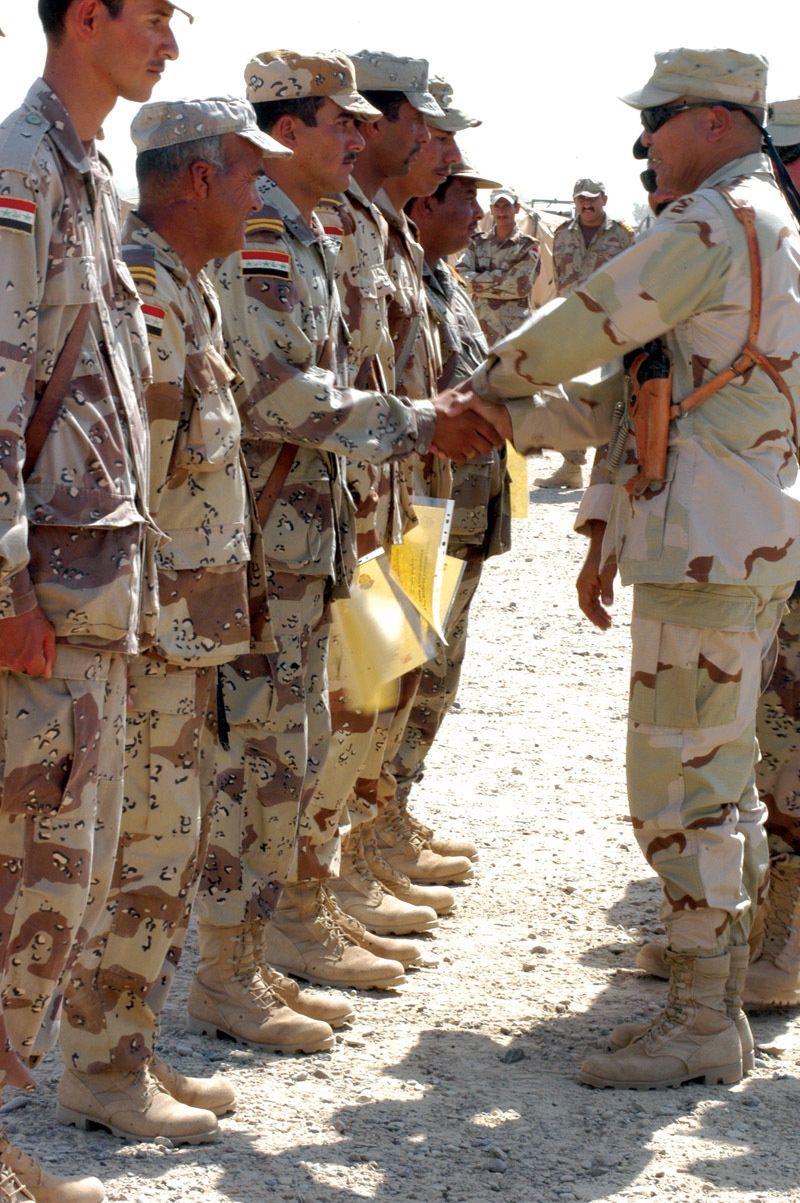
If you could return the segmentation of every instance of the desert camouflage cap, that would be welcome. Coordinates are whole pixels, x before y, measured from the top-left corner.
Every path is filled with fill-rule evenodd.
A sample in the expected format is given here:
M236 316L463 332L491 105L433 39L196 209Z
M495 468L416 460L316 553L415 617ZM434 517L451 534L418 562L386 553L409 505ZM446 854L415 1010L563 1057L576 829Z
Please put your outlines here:
M519 204L519 199L518 194L512 189L498 185L490 195L490 205L495 204L498 200L505 199L512 204Z
M289 100L307 97L328 97L347 113L363 121L375 121L382 116L357 90L354 66L350 58L341 52L303 54L290 50L281 49L264 52L252 59L245 70L247 98L251 103Z
M257 124L254 110L247 101L233 96L223 96L198 99L182 99L175 101L160 101L147 104L140 109L131 125L131 135L138 153L230 133L244 138L261 149L265 157L289 157L292 152L260 129Z
M359 88L369 91L398 91L403 93L410 104L426 117L441 118L444 114L434 97L428 89L428 64L427 60L396 56L386 52L372 52L363 50L352 56Z
M446 80L440 76L430 77L428 88L444 115L438 118L430 118L429 124L436 129L454 134L470 128L476 127L482 124L480 120L469 116L453 105L453 89Z
M482 176L464 156L463 158L450 169L450 177L455 178L459 178L474 182L479 189L496 189L500 187L499 182Z
M606 194L605 186L603 182L589 178L579 178L574 185L572 193L572 197L581 196L594 197Z
M694 49L678 48L655 54L656 66L652 76L641 90L622 97L624 102L638 109L668 104L683 96L712 101L723 101L764 110L766 106L767 61L761 56L729 49Z
M767 129L775 146L792 146L800 143L800 99L775 102L769 106L769 120Z

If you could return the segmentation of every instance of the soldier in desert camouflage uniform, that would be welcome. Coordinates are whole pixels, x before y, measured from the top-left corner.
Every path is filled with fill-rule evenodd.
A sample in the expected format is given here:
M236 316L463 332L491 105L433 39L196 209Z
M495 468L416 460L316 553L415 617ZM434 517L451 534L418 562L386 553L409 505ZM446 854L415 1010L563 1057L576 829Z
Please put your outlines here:
M121 814L126 661L151 635L156 599L147 596L146 546L152 542L147 508L146 423L140 385L150 374L145 334L132 281L120 258L117 199L107 166L93 142L118 93L146 101L157 78L154 69L178 54L171 29L172 4L142 0L95 6L88 26L82 4L43 0L39 8L48 41L44 74L0 130L0 234L5 282L0 318L3 324L0 604L3 778L0 806L0 863L3 885L0 907L0 1085L32 1086L29 1067L57 1038L58 983L95 925L105 903ZM56 1180L0 1136L0 1181L8 1197L37 1199L42 1203L94 1203L106 1197L97 1179ZM53 412L48 417L42 393L59 362ZM75 353L63 348L74 328Z
M180 952L206 846L216 775L216 734L210 722L216 703L217 665L250 648L247 578L249 554L249 503L240 450L240 421L231 389L234 374L224 356L218 301L202 265L242 244L246 216L259 205L255 184L266 154L289 154L258 130L251 106L229 97L146 105L133 122L140 201L124 228L124 256L140 294L150 340L154 378L146 394L151 436L150 510L170 541L157 552L159 620L155 647L130 665L124 789L124 823L107 910L88 949L75 964L65 998L60 1050L67 1067L58 1087L61 1122L103 1124L117 1133L198 1143L217 1136L216 1116L231 1108L234 1092L224 1080L198 1081L180 1076L153 1052L158 1020Z
M485 233L476 233L458 263L458 272L468 284L469 292L489 347L519 326L531 313L530 296L540 266L539 249L536 240L519 229L515 219L520 210L518 195L511 189L498 187L490 193L490 207L494 223L493 228Z
M343 932L320 899L319 884L326 871L303 821L330 738L326 667L331 587L346 588L355 556L351 505L343 484L342 455L382 462L433 441L458 457L478 451L498 438L490 427L472 428L462 414L446 415L451 399L413 405L389 394L351 389L339 384L343 350L341 320L333 282L335 251L312 212L324 189L345 187L363 140L354 125L355 117L368 120L376 114L355 90L352 65L345 56L304 57L285 51L255 60L247 67L248 94L256 105L259 124L295 152L291 161L273 164L259 186L263 207L249 223L245 249L216 268L228 345L243 380L238 390L245 456L259 514L266 565L261 589L275 643L255 629L253 651L224 670L231 725L231 767L223 772L199 907L202 944L217 946L216 961L258 938L253 925L269 916L285 886L280 928L270 924L266 958L278 967L295 970L295 938L303 977L366 987L402 981L402 965L367 953ZM230 1026L191 1009L211 1029L230 1030ZM195 998L204 990L202 968L195 983ZM291 99L269 99L288 89Z
M435 657L425 665L400 747L390 765L400 800L406 800L413 784L422 777L426 757L444 717L456 696L466 647L469 612L487 557L509 550L511 537L509 480L504 450L495 450L480 460L454 467L452 493L454 508L447 553L464 562L464 570L445 628L446 645L439 643ZM477 200L477 188L491 188L495 181L485 180L463 160L430 198L416 198L408 207L425 254L424 281L431 314L439 333L446 382L458 385L469 378L485 357L487 348L480 321L463 284L447 262L448 257L459 252L483 215ZM434 841L433 850L476 859L478 850L466 841ZM411 819L425 839L431 840L431 830Z
M623 223L609 218L605 211L607 196L603 182L583 178L576 181L573 190L573 199L576 211L575 218L559 226L553 238L553 260L557 296L568 296L590 275L623 250L630 246L633 240L632 231ZM586 453L581 449L565 451L563 463L549 477L536 479L536 486L542 488L564 487L569 488L581 488L583 484L582 466L586 463Z
M635 449L629 445L616 476L607 524L592 534L603 545L594 586L586 589L581 606L599 626L608 621L600 575L604 559L618 563L623 582L635 584L628 752L628 795L637 840L662 882L671 974L666 1010L627 1044L612 1033L618 1052L587 1059L580 1080L593 1085L658 1087L694 1079L736 1081L752 1054L752 1039L739 1004L746 971L752 908L765 877L764 807L754 791L755 715L762 673L786 601L799 574L798 504L789 493L796 477L795 403L800 391L800 339L792 290L800 264L800 243L768 163L760 154L766 68L763 59L733 51L673 51L657 56L654 78L627 102L642 110L643 138L660 187L680 195L636 244L609 263L555 308L500 344L474 380L477 393L494 398L514 396L575 375L662 335L673 357L673 412L665 477L636 495L623 487L637 472ZM535 446L602 445L610 436L609 405L578 397L569 402L507 404L516 445L523 451ZM734 204L752 207L763 275L763 309L756 344L765 358L742 375L731 374L700 405L685 412L676 407L735 360L748 338L751 320L751 255Z

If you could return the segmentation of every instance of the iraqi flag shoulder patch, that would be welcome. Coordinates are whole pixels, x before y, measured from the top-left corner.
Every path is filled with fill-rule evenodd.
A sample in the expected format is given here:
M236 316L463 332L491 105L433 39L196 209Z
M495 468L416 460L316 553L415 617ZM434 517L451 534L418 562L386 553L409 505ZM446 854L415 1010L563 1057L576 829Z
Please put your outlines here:
M141 306L148 334L157 338L162 336L166 311L162 308L151 303L143 302Z
M240 259L242 274L246 277L258 276L286 280L291 279L291 257L288 252L272 247L265 247L256 249L248 249L240 251Z
M11 230L28 234L32 234L34 229L36 212L36 204L32 201L9 197L0 197L0 229Z

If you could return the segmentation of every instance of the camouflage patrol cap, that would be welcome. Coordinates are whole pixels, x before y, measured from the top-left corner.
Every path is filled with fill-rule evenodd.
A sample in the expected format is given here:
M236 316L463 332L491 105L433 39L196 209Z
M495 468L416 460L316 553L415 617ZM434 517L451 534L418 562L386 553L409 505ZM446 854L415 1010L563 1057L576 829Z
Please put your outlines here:
M512 204L519 204L519 199L518 194L512 189L498 185L490 196L490 205L494 204L501 199L505 199Z
M245 69L247 98L251 103L283 101L308 97L328 97L345 112L363 121L377 121L382 115L357 90L354 66L350 58L341 52L303 54L290 50L280 49L265 52L253 58Z
M439 118L444 116L443 111L428 88L428 64L427 60L396 56L386 52L372 52L363 50L352 56L359 87L367 91L397 91L403 93L410 104L426 117Z
M573 197L579 196L594 197L601 195L606 195L606 190L603 182L589 178L579 178L575 183L572 193Z
M655 54L655 72L641 90L620 98L626 103L638 109L668 104L683 96L706 100L734 103L742 106L765 110L766 100L767 61L763 57L730 49L699 50L679 48Z
M440 76L434 76L429 79L429 90L445 116L437 118L430 118L429 123L432 127L442 131L455 134L467 129L477 127L483 123L479 120L469 116L453 105L453 90L449 83Z
M222 135L228 133L243 137L262 150L264 157L286 157L292 154L291 150L270 137L258 127L254 110L248 102L232 95L199 99L183 99L175 101L159 101L143 105L131 124L131 136L138 153Z
M800 143L800 99L775 102L769 106L769 119L767 130L776 146L792 146Z
M455 178L464 179L475 183L478 189L496 189L500 187L498 182L481 176L480 174L463 155L461 160L451 167L449 178ZM508 195L504 191L502 195Z

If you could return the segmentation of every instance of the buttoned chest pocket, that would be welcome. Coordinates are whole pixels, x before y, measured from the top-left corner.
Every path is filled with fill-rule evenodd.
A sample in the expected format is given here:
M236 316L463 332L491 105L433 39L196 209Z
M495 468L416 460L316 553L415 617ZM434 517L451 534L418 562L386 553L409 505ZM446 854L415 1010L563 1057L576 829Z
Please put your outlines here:
M186 414L176 441L175 461L177 466L190 468L194 471L212 470L234 459L238 453L241 429L239 416L231 390L235 375L222 356L212 347L204 351L189 354L186 359L185 372L186 385L192 401L190 412Z
M55 308L65 308L97 301L100 295L99 281L94 260L80 255L69 255L63 247L51 247L47 274L43 292L43 306Z

